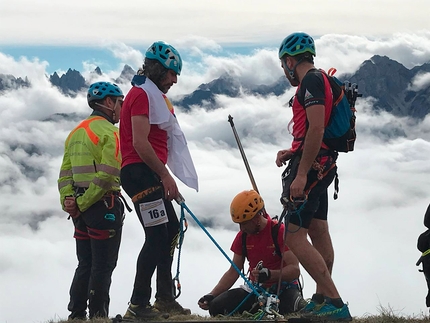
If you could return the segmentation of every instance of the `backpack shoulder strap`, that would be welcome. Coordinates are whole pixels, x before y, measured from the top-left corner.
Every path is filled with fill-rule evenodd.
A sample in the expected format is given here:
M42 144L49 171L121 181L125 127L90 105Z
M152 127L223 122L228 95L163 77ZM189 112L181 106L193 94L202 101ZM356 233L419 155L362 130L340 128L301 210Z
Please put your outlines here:
M275 251L278 256L281 257L282 257L282 253L280 249L280 247L278 243L278 237L280 226L280 222L276 222L276 223L272 221L271 233L273 242L275 247Z
M343 98L344 94L344 91L342 83L333 75L337 72L335 68L330 68L327 74L324 70L320 69L321 73L327 78L329 83L332 90L333 98L333 106L337 106Z

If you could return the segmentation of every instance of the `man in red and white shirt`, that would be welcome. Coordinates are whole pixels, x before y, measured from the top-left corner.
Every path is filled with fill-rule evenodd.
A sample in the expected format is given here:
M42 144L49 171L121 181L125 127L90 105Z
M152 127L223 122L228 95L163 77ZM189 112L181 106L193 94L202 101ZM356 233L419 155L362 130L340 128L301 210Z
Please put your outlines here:
M165 94L176 83L182 67L181 57L174 47L163 42L156 42L147 49L144 64L132 81L133 86L126 96L121 113L120 136L120 144L122 157L121 182L123 188L133 201L136 212L145 232L145 241L137 261L137 270L131 299L125 317L135 319L147 319L156 317L162 312L190 314L190 310L184 308L175 300L172 289L172 276L171 269L179 226L179 222L171 201L179 197L177 184L166 166L167 163L172 172L187 185L197 189L197 176L182 133L177 122L172 106ZM155 271L157 275L154 307L150 305L151 293L151 279Z

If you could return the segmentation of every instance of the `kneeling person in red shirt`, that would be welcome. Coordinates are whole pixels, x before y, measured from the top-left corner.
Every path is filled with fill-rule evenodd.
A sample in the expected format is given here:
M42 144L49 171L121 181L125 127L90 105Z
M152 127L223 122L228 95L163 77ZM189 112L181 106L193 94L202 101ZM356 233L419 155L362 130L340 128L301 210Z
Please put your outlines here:
M241 227L233 242L231 248L234 253L233 262L239 270L243 270L245 259L248 259L250 271L248 279L254 283L261 283L263 288L271 294L276 294L278 290L278 282L281 274L281 286L279 290L279 314L294 313L307 304L303 299L300 291L298 279L300 274L299 263L295 255L284 244L283 238L284 234L284 224L277 225L266 212L263 199L255 190L241 192L233 199L230 209L232 220ZM211 317L219 314L226 315L235 310L238 314L246 311L254 313L259 309L256 294L248 297L252 290L249 286L244 285L239 288L230 289L239 277L239 272L231 265L210 293L200 298L198 305L205 310L209 310ZM278 230L275 245L273 238L272 230ZM276 250L278 246L281 251L279 255ZM260 262L263 268L257 269ZM281 263L283 259L283 265L281 271Z

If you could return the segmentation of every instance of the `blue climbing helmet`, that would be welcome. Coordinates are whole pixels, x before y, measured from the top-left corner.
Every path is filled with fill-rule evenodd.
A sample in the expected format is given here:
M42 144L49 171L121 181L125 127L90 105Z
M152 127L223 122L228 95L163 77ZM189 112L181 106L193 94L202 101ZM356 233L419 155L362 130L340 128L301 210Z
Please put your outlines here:
M91 84L88 90L87 96L87 100L89 104L93 101L104 99L107 96L119 97L124 96L123 93L120 88L116 84L108 82L98 82Z
M307 34L302 32L295 32L286 37L282 42L279 49L279 57L280 59L286 54L290 56L295 56L304 53L308 52L314 56L316 56L315 44L313 38Z
M145 58L158 60L165 68L173 70L177 75L180 75L182 67L182 60L180 55L178 51L172 46L162 41L157 41L152 44L147 50L145 56Z

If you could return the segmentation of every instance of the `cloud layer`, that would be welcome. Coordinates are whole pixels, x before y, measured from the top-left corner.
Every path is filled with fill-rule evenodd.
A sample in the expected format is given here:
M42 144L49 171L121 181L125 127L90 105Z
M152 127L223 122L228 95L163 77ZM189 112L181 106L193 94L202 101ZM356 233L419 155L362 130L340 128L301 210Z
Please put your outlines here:
M336 253L333 276L341 295L349 304L353 316L378 313L378 306L391 307L397 314L418 315L425 311L426 286L423 274L418 272L415 262L420 255L416 247L417 237L424 231L423 216L429 202L430 117L419 122L406 118L397 118L387 113L374 113L371 98L358 101L357 125L358 137L355 152L341 155L339 159L340 195L337 201L330 200L329 222ZM67 317L68 290L76 264L72 224L60 209L56 182L61 161L64 140L77 121L90 113L83 92L74 99L62 96L45 78L46 62L24 58L16 60L0 53L0 66L3 71L21 77L29 76L33 87L6 92L0 96L0 137L0 163L2 170L0 177L0 204L3 214L0 220L0 282L3 292L0 297L0 322L43 322ZM288 147L292 139L287 127L292 111L285 105L294 93L290 90L282 96L265 98L249 96L237 98L218 97L219 110L206 111L197 107L188 113L177 110L179 122L186 135L200 180L199 194L178 183L187 205L228 255L237 227L230 219L229 206L232 198L240 191L252 188L227 118L232 115L254 177L271 215L279 215L282 209L279 200L281 189L280 175L283 169L277 168L274 162L277 151ZM317 65L324 68L336 66L340 72L353 72L363 60L374 54L384 54L410 67L425 62L424 48L415 44L429 43L429 34L399 34L375 41L365 38L331 34L317 41ZM182 95L228 70L251 83L268 84L282 76L275 48L260 50L250 54L217 57L215 44L208 51L196 44L196 57L201 56L197 67L187 62L178 84L172 88L172 97ZM198 298L210 291L230 264L188 213L189 228L186 234L180 261L182 292L179 302L199 314L208 314L197 307ZM131 293L137 255L145 238L134 212L127 214L118 266L113 275L111 294L111 314L124 313ZM312 279L302 270L306 297L310 297L314 291ZM131 49L131 56L116 55L122 64L141 59L139 53ZM73 113L72 118L52 117L53 113ZM410 86L427 84L423 77ZM119 45L111 51L122 51L123 46ZM110 71L111 75L119 75L118 71ZM125 92L130 85L121 85ZM329 49L337 54L329 56ZM26 311L22 311L22 304L26 304ZM407 38L421 41L408 42Z
M4 0L0 8L0 44L67 45L84 45L89 46L100 45L106 39L113 41L121 40L128 44L139 46L143 43L149 44L155 40L162 39L169 42L191 34L212 39L221 44L276 44L292 30L304 30L314 35L322 35L330 33L343 33L353 35L388 35L394 32L410 32L428 28L428 15L430 6L427 0L414 0L408 3L398 0L391 0L388 7L386 1L378 0L364 0L343 6L334 0L328 0L323 3L317 0L309 0L304 6L293 6L288 2L280 2L276 0L259 1L255 0L250 1L238 0L233 3L227 0L206 3L196 0L185 0L168 4L155 2L148 3L136 0L129 0L123 5L95 0L91 2L77 0L72 3L58 2L53 3L48 0L41 0L34 6L24 0Z

